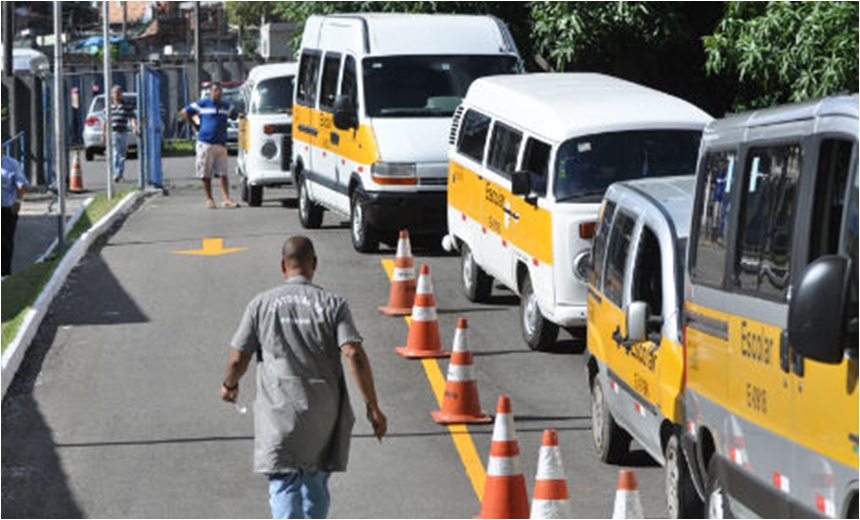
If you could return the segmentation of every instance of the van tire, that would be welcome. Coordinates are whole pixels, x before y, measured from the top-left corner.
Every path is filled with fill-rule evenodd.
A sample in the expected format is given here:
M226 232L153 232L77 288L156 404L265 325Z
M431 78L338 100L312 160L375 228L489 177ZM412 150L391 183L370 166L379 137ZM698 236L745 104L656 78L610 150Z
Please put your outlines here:
M322 207L311 201L307 189L306 181L304 177L300 177L297 187L298 209L300 223L304 229L318 229L322 224L324 211Z
M701 518L703 511L703 503L695 489L686 459L681 448L678 435L673 433L668 440L664 453L665 461L665 484L664 488L666 493L668 518Z
M493 278L489 275L474 261L474 257L468 245L463 244L461 252L461 271L464 294L470 301L478 303L485 302L489 297L492 291Z
M356 189L351 195L350 216L350 234L354 248L357 252L364 253L369 253L374 252L378 249L379 239L377 232L367 221L365 206L361 199L360 190Z
M521 323L524 339L530 348L537 351L547 351L554 345L558 335L558 325L549 321L541 314L536 295L530 278L526 276L521 287L520 312Z
M94 153L92 150L88 149L86 149L85 152L85 158L87 162L93 161L94 157Z
M247 202L249 206L253 207L257 207L261 206L263 199L263 193L264 189L263 186L257 186L248 184L246 179L246 183L248 190L248 198Z
M592 409L592 435L593 445L598 456L603 461L609 463L621 463L627 456L631 439L630 435L617 424L608 408L599 376L595 375L592 379L591 387Z
M238 173L240 180L240 200L243 202L248 203L249 197L249 191L247 182L247 178L240 173Z
M705 518L735 518L731 511L730 500L725 491L725 487L719 477L719 465L718 456L715 452L709 460L704 508Z

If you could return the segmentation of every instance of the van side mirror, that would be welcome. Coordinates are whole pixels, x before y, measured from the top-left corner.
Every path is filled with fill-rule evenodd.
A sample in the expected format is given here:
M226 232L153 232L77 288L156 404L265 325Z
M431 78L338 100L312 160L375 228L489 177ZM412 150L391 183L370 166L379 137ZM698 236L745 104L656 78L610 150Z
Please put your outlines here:
M334 104L334 123L335 127L341 130L347 130L353 128L358 128L358 122L357 111L350 96L346 95L340 95L336 97Z
M625 313L627 332L627 341L632 344L645 341L647 334L648 304L640 301L636 301L629 304Z
M512 174L512 193L519 196L528 197L531 192L531 174L527 171L517 171Z
M791 347L807 358L827 364L838 364L842 362L844 354L846 300L850 273L850 263L847 258L835 255L829 255L817 259L807 267L794 287L789 305L788 326L788 337ZM853 337L856 339L856 328Z

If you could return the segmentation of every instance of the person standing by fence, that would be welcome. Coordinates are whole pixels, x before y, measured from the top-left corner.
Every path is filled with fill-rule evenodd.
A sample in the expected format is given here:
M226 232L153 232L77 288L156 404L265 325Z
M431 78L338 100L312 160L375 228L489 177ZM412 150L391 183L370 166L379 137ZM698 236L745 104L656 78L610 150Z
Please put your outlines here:
M111 90L111 101L112 105L111 119L113 156L112 160L113 168L113 177L115 182L122 180L124 173L124 168L127 154L130 130L136 135L138 134L137 121L133 107L124 101L122 87L117 85ZM107 123L106 117L102 125L102 139L105 140Z
M3 153L2 158L2 276L6 276L11 274L12 259L18 216L28 181L24 175L22 165L13 158Z

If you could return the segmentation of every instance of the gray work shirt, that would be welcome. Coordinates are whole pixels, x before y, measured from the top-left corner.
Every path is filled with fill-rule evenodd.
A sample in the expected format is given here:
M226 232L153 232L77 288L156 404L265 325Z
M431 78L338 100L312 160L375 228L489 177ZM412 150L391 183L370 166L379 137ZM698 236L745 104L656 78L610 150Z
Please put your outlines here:
M344 299L310 283L306 277L292 277L283 285L258 295L249 303L231 343L232 348L257 356L257 396L254 404L255 420L255 472L270 474L301 470L346 471L352 426L355 420L344 379L340 346L362 340L353 322L349 306Z

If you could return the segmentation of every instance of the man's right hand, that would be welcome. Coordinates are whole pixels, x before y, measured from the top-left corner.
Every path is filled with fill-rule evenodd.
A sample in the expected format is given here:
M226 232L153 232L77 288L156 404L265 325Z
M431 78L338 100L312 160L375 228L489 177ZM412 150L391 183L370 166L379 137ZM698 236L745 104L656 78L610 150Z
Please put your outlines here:
M373 427L374 434L380 443L387 432L387 418L378 407L368 407L367 414L368 419Z

